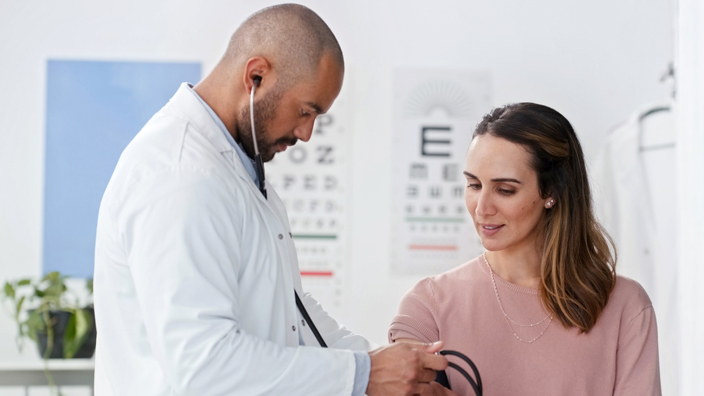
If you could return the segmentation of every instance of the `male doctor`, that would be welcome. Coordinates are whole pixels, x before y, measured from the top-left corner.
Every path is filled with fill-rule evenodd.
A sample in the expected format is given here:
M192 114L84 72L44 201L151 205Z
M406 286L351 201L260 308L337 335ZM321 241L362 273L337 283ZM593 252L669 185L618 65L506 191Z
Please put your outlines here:
M265 184L268 198L259 190L249 112L254 110L254 124L259 151L265 162L298 141L309 141L316 116L327 112L341 89L344 66L342 52L332 32L314 12L302 6L289 4L266 8L249 17L232 36L225 55L210 74L195 87L184 83L172 99L152 118L123 152L102 200L98 221L95 266L95 308L98 331L94 390L97 396L365 395L443 394L444 390L434 383L435 370L445 370L448 360L434 353L442 347L441 343L417 346L402 343L375 349L367 340L338 325L302 287L294 244L284 206L271 185ZM321 349L295 304L294 288L330 349ZM255 89L253 110L249 105L251 91Z

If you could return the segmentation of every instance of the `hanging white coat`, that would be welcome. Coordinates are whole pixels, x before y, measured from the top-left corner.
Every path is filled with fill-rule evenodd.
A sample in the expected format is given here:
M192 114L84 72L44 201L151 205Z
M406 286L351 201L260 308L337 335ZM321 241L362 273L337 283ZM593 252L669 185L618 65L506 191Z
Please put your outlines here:
M653 290L653 255L655 228L651 201L648 191L640 150L640 117L643 111L638 111L633 113L625 123L611 133L595 160L593 177L594 195L598 217L615 242L618 255L617 272L639 282L652 297Z
M356 365L352 350L370 350L370 343L337 324L309 294L303 293L294 243L283 204L270 184L268 201L259 192L229 142L196 97L183 85L169 103L148 122L123 153L102 200L98 221L95 263L95 307L98 335L96 354L95 392L96 396L237 395L351 395ZM321 349L295 307L294 286L331 349Z
M674 207L672 201L661 198L670 195L672 191L661 193L659 201L651 192L666 189L671 180L662 180L663 177L675 178L674 163L649 164L644 145L647 120L653 109L664 109L673 107L670 100L646 105L632 113L627 120L612 131L594 162L593 184L596 207L599 218L617 245L618 260L616 268L618 273L629 277L639 282L649 295L658 318L658 338L663 394L677 394L678 353L676 345L678 341L678 314L676 296L676 278L677 268L673 264L677 258L676 239L674 232L676 225L668 224ZM665 121L665 130L658 131L661 139L671 135L672 122ZM658 173L648 173L648 165L658 168Z

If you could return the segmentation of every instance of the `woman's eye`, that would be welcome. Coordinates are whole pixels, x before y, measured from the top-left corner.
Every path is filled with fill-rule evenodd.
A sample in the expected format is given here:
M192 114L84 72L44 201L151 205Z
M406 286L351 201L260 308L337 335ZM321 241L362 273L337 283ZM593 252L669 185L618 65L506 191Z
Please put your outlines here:
M475 190L477 190L481 189L481 185L479 184L469 184L467 187L467 188Z
M514 194L514 190L500 189L498 190L500 194L507 196Z

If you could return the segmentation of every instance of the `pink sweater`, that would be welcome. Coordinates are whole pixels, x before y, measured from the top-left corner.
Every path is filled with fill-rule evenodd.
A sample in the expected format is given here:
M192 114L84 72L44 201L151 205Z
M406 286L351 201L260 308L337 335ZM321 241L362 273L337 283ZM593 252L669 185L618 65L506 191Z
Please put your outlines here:
M567 329L555 319L547 326L549 319L532 327L509 326L499 306L486 262L480 257L440 275L422 280L406 293L399 305L398 313L391 323L389 334L390 343L399 338L410 338L425 342L445 341L445 348L462 352L475 362L482 377L485 396L522 395L560 396L571 395L598 396L614 395L621 396L629 395L638 396L661 395L656 321L652 305L644 289L635 281L619 276L608 303L594 328L587 334L580 334L575 328ZM537 323L546 316L537 291L512 284L494 275L497 289L506 314L518 324ZM460 395L475 395L466 380L454 370L448 369L450 385ZM545 330L534 343L522 343L513 332L528 342ZM465 367L464 362L458 361L459 366Z

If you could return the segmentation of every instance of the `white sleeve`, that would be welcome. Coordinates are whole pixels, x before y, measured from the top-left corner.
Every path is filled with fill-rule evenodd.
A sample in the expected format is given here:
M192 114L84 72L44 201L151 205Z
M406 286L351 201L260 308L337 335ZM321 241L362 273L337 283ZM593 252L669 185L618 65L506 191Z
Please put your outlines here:
M300 297L310 316L327 345L331 348L358 351L369 351L377 348L379 346L358 335L353 333L345 327L341 325L325 311L320 303L312 297L311 293L303 293ZM305 339L307 345L319 345L309 328L308 335Z
M129 256L129 265L150 347L175 395L221 396L252 395L351 395L353 387L355 360L352 352L308 347L285 347L247 333L240 327L241 305L238 277L241 255L239 239L243 216L232 201L232 195L223 183L197 169L172 169L157 177L139 182L140 187L132 190L116 215L118 232Z

